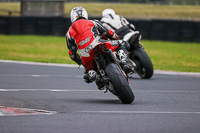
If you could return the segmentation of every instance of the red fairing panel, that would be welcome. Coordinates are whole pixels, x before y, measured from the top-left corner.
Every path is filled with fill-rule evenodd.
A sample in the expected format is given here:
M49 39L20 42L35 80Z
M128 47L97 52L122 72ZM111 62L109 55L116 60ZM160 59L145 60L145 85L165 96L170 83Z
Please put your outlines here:
M87 71L94 69L96 69L97 68L96 63L93 58L95 57L81 57L82 59L83 65Z

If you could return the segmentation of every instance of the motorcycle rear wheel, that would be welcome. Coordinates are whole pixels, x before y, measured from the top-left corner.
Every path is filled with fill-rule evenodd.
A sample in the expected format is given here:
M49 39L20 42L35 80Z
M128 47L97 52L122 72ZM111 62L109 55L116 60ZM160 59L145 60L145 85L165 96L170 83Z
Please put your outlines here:
M146 52L143 47L139 47L141 48L137 48L133 50L129 56L130 59L135 63L137 67L136 70L135 70L142 79L150 79L153 75L154 71L153 69L153 65L150 58Z
M113 86L116 92L116 94L123 104L129 104L133 102L135 97L130 87L128 82L118 65L113 63L111 63L107 65L105 69L106 74L107 74L110 79Z

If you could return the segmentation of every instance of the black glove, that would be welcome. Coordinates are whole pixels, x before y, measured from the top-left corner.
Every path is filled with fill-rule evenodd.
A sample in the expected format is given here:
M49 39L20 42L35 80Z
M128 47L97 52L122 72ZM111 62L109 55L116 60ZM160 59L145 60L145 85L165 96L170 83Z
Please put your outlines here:
M79 65L82 65L82 60L80 56L76 53L71 55L70 54L70 58L74 61Z
M81 57L77 54L76 54L75 59L75 61L78 65L82 65L82 61Z

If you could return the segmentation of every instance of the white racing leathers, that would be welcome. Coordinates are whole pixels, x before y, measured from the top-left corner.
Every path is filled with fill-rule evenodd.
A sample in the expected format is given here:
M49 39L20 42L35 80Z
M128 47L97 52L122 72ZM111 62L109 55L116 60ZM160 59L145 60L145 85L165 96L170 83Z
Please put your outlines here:
M129 41L129 40L133 35L138 34L139 34L139 31L135 31L135 29L134 25L129 23L123 16L115 15L114 16L110 14L109 14L105 16L101 19L101 21L103 25L104 26L109 29L113 31L115 31L115 32L119 37L119 38L124 40L125 41Z

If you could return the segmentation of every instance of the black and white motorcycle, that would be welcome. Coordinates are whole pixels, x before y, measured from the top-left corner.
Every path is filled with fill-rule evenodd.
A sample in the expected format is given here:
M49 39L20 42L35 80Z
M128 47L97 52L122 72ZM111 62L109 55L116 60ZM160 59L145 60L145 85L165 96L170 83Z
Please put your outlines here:
M150 58L144 48L139 41L141 37L140 33L138 32L131 32L124 36L123 41L126 41L130 43L130 48L128 52L129 58L129 63L133 69L132 68L132 72L127 75L130 75L133 73L137 73L142 79L150 79L153 75L154 72L153 65Z

